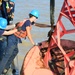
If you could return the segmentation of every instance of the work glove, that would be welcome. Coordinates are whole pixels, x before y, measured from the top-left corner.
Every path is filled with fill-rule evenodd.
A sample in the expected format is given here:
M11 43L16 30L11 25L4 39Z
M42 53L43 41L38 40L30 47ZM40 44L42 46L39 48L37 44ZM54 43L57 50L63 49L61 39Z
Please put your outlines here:
M21 22L17 22L15 25L15 27L18 27L18 24Z
M34 22L30 23L33 25L36 23Z
M18 31L23 30L21 29L23 28L18 26L19 22L18 21L15 25L15 27L16 27Z
M22 27L17 27L17 30L20 31L22 30Z

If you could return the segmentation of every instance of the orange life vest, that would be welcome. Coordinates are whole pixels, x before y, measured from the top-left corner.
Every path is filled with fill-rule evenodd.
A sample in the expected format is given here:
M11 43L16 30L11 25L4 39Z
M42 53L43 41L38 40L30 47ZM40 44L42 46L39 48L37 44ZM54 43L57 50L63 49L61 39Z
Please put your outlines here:
M25 38L27 36L27 32L22 30L15 32L14 35L19 38ZM16 28L21 27L23 26L27 19L22 20L24 21L19 22L17 26L16 27ZM31 28L31 25L30 26Z

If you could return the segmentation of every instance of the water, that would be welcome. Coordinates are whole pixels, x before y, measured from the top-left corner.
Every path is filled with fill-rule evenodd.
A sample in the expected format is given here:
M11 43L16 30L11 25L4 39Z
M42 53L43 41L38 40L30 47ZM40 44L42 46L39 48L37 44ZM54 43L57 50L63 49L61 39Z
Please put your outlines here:
M15 4L16 4L15 14L14 23L15 23L24 19L24 18L28 18L28 16L29 12L33 9L38 9L40 12L40 16L38 20L36 21L39 23L50 24L50 17L49 19L50 13L49 8L50 4L49 6L49 0L42 0L44 1L40 0L16 0ZM21 69L21 67L24 57L27 52L32 46L29 40L27 38L26 40L22 39L23 43L21 44L19 44L19 52L17 58L15 59L15 63L18 68ZM45 40L48 39L47 34L50 29L51 28L41 28L33 26L33 28L31 32L32 34L32 36L35 42L37 43ZM60 10L64 0L55 0L56 3L55 8L55 24L56 24L59 14ZM69 20L66 19L65 21L63 18L63 21L67 28L74 28L68 25L72 24L70 23ZM75 40L74 39L73 35L74 36L75 36L73 33L70 37L69 35L63 37L63 38Z

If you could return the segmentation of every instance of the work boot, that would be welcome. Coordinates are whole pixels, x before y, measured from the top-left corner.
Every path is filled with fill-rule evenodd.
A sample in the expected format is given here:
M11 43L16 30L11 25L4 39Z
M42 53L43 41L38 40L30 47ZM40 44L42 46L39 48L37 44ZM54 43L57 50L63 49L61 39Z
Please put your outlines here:
M13 69L12 72L13 75L20 75L19 70L17 69Z

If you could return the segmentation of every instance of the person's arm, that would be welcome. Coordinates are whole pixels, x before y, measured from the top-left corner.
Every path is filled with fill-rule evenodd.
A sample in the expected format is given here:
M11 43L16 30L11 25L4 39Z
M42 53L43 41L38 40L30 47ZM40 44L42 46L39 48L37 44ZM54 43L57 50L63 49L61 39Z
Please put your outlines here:
M28 26L26 27L27 35L29 39L33 45L35 44L32 38L30 31L30 27Z
M3 31L5 32L1 35L10 35L15 33L16 31L17 33L17 29L15 29L8 31Z
M16 25L14 24L12 25L8 25L5 29L5 30L9 30L15 28Z

